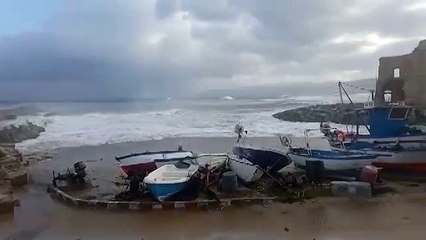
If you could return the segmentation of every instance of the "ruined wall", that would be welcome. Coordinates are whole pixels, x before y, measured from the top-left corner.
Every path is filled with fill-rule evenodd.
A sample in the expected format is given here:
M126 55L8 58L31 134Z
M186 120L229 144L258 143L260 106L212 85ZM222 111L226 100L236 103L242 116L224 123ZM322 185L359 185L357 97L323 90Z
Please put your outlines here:
M379 77L376 86L376 104L384 104L384 93L387 89L392 91L392 102L400 101L404 101L408 104L416 106L419 109L426 110L426 40L422 40L412 53L405 55L389 57L383 57L379 59ZM394 75L396 73L394 69L399 69L399 77Z

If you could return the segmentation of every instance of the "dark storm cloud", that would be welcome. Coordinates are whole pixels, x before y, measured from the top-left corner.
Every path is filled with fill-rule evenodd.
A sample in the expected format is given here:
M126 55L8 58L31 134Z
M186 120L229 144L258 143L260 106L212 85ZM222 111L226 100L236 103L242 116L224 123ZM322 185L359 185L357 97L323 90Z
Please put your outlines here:
M345 80L376 76L378 57L385 55L402 54L412 50L426 31L426 7L419 1L405 1L403 6L397 0L319 1L290 1L220 0L216 1L194 0L171 1L167 0L147 1L130 0L126 1L65 1L61 10L51 14L50 19L45 22L41 31L9 35L0 34L0 98L56 99L67 98L150 97L186 96L210 88L222 88L306 81Z

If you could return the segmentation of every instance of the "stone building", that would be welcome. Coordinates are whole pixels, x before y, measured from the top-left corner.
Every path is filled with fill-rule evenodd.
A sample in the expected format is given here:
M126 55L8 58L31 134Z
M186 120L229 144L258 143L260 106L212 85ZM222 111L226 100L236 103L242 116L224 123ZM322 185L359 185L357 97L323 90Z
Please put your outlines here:
M419 110L423 112L426 110L426 40L422 40L416 48L409 54L399 56L385 57L381 57L379 60L379 74L376 86L376 96L375 100L376 104L385 104L387 101L398 102L404 101L408 105L414 105ZM388 94L391 99L386 99Z

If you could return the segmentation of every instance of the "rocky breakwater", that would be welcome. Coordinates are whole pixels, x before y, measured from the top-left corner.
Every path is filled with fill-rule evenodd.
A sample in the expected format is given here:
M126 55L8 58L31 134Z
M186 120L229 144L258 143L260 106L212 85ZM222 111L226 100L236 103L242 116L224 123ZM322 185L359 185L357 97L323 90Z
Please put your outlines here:
M41 133L45 131L45 128L39 126L27 121L26 124L18 125L20 126L11 125L7 126L0 130L0 142L5 143L16 143L29 139L33 139L39 137Z
M356 103L355 108L350 104L338 104L318 105L310 106L288 110L274 114L273 117L286 121L297 122L332 122L340 124L347 124L349 125L362 124L361 120L357 116L355 109L363 108L363 103Z

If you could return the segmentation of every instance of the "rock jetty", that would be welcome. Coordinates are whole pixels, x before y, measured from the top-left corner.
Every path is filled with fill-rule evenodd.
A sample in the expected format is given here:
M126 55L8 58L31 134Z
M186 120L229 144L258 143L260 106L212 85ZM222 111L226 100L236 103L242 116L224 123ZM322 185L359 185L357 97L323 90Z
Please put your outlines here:
M356 103L355 108L350 104L338 104L318 105L310 106L288 110L274 114L273 117L277 118L281 120L295 122L331 122L341 124L346 124L351 125L358 124L362 124L361 120L357 116L355 109L363 108L363 103Z
M7 126L0 130L0 142L5 143L16 143L29 139L33 139L39 137L41 133L45 131L45 128L39 126L27 121L26 124L21 125L17 126L13 125Z

